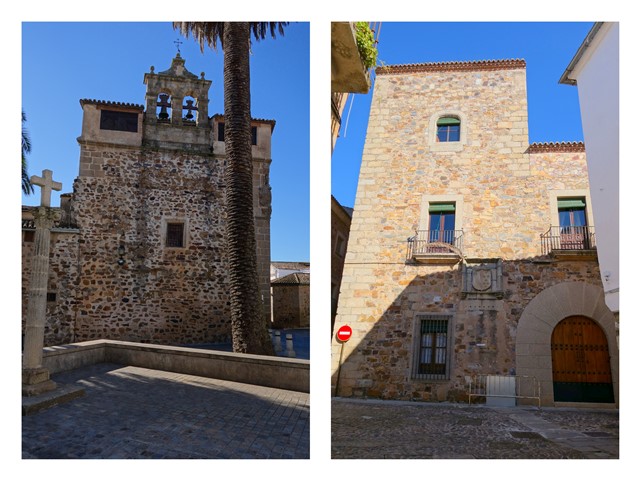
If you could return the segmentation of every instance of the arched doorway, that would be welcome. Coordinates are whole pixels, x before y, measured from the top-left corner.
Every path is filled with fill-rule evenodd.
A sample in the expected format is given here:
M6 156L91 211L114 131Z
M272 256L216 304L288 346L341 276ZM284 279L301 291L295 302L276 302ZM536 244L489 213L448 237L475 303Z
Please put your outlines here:
M551 337L551 345L554 400L562 402L581 402L610 403L614 402L613 384L610 365L610 358L607 339L602 329L596 322L585 316L576 315L568 317L558 323L553 330Z
M575 316L586 317L596 323L607 339L609 362L615 402L617 404L619 388L617 332L615 317L604 302L604 292L602 287L582 282L565 282L548 287L540 292L526 305L518 323L516 338L516 371L518 375L533 376L541 382L541 405L552 406L557 402L565 403L561 400L554 398L554 386L551 345L551 338L555 328L563 320ZM574 401L565 401L569 403L579 403Z

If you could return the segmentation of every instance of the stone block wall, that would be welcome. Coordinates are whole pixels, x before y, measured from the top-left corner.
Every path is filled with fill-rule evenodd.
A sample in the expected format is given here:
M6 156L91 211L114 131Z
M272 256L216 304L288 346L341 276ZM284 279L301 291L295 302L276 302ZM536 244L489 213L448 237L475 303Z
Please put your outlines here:
M601 286L597 262L593 257L578 261L541 256L540 236L553 224L558 226L557 197L584 196L590 209L586 160L582 144L529 145L525 66L523 61L493 61L449 64L427 64L378 68L345 262L335 329L346 324L353 329L353 337L343 345L333 338L332 357L333 386L339 385L338 395L438 401L466 401L465 385L468 377L476 373L515 374L517 369L515 350L518 321L526 305L545 289L562 282L572 281ZM462 256L450 263L438 262L420 264L408 254L408 240L419 230L428 230L430 202L455 202L455 229L463 231ZM449 319L448 347L450 371L444 379L432 380L416 379L413 365L418 347L419 315L437 314ZM475 292L465 282L465 268L492 268L500 264L499 279L487 292ZM436 121L443 116L457 116L461 121L460 142L436 142Z
M305 328L310 326L310 285L284 285L274 284L272 288L273 296L273 328Z
M349 236L349 232L351 221L350 213L352 209L346 210L333 196L331 199L331 235L330 239L331 245L331 296L332 318L331 328L333 329L341 285L344 264Z

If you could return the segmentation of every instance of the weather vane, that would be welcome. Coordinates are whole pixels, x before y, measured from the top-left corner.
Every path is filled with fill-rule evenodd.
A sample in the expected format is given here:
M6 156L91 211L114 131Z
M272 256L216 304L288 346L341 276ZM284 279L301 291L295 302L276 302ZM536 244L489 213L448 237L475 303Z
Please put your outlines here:
M183 42L178 39L172 43L176 44L178 54L180 54L180 46Z

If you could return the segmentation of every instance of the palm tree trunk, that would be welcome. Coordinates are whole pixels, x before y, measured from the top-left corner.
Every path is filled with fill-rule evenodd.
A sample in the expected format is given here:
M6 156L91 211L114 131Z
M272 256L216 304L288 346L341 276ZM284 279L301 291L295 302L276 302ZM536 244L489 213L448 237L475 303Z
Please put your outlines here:
M257 262L253 202L253 166L251 148L250 75L249 71L250 23L229 22L224 24L224 91L225 147L227 156L226 183L227 222L226 227L228 249L231 304L231 326L234 352L261 354L274 354L260 297Z

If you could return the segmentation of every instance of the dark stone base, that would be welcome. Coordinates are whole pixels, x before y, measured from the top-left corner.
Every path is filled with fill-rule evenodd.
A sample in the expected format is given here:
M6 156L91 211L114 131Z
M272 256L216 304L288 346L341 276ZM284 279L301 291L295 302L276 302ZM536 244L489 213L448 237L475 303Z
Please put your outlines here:
M82 396L85 394L84 388L73 385L67 386L58 386L53 382L49 380L49 382L54 385L53 390L46 391L40 394L31 396L23 396L22 401L22 415L30 415L59 404L63 403ZM25 387L23 384L23 393Z
M22 396L36 396L54 390L56 386L55 382L51 381L48 369L41 368L24 368L22 371Z

